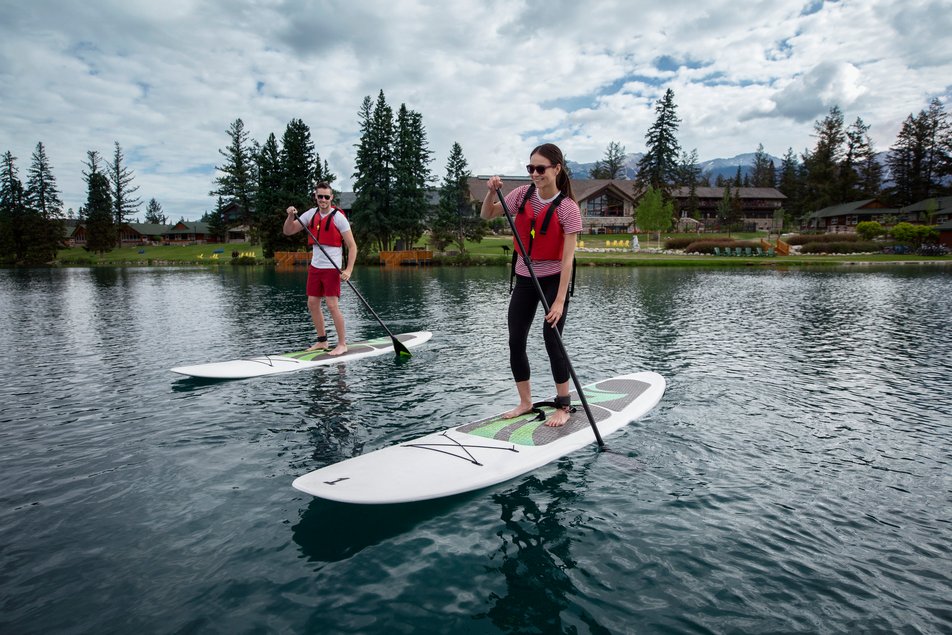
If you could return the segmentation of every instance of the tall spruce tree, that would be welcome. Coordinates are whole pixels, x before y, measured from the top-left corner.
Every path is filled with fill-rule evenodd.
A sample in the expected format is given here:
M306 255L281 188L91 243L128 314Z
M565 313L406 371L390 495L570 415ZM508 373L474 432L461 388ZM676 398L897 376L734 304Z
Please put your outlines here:
M622 179L626 176L625 172L626 160L625 147L615 141L611 141L606 149L605 155L603 159L597 161L590 171L590 178L595 179Z
M393 233L389 224L392 205L394 131L392 109L387 105L385 95L381 89L375 104L368 95L364 99L359 114L361 135L355 159L354 186L355 199L351 210L355 236L359 244L367 243L378 250L388 250L391 246Z
M677 107L674 101L674 91L669 88L655 106L656 120L646 133L646 152L638 164L638 173L635 185L636 191L643 189L650 185L656 190L660 190L666 200L671 198L671 188L676 178L680 147L676 136L681 120L676 113Z
M798 158L792 148L788 148L787 152L782 159L777 187L782 194L787 197L784 207L785 216L783 225L786 225L801 218L803 212L801 200L801 168Z
M841 202L840 171L845 135L843 114L838 106L833 106L827 116L821 121L814 122L814 130L817 141L814 150L803 155L803 165L805 172L803 199L806 213L813 212Z
M102 171L99 154L95 151L87 151L87 171L83 172L87 185L87 200L82 212L85 221L87 237L85 249L100 254L110 251L116 246L117 228L113 212L110 182L106 174Z
M306 199L303 208L300 200L291 201L284 190L281 155L275 135L271 132L265 142L255 153L257 184L254 203L262 246L262 253L265 258L272 258L275 251L292 250L302 244L300 235L288 236L283 235L283 227L287 206L294 205L302 213L311 206ZM219 203L216 209L221 209L224 203L219 196Z
M771 158L764 150L763 143L759 144L755 153L751 176L751 186L759 188L772 188L776 186L775 179L775 167Z
M882 168L877 160L872 140L869 133L870 126L860 118L855 121L846 131L846 149L843 161L841 165L841 175L842 201L861 200L878 196L881 188L882 174Z
M397 115L393 156L393 194L391 216L391 226L395 237L407 247L411 247L423 234L426 228L426 219L430 214L427 192L427 188L432 178L429 166L432 154L428 147L421 114L409 109L402 103Z
M694 219L700 220L699 199L697 193L697 189L701 176L701 171L698 161L698 154L696 149L692 149L690 153L686 152L682 152L680 162L678 169L677 185L688 188L688 196L683 209L677 210Z
M38 143L32 157L32 162L27 174L27 180L25 194L26 205L30 218L28 225L29 247L30 254L27 258L32 262L48 262L53 260L65 237L65 230L63 222L63 205L51 166L42 143Z
M168 223L167 217L163 212L162 208L158 201L153 196L148 203L145 214L145 222L147 223L163 225Z
M471 198L469 187L470 172L460 144L454 141L446 166L446 171L440 187L440 202L436 213L430 225L431 231L431 243L438 251L443 251L448 244L455 243L461 255L466 252L466 240L480 242L487 232L487 225L476 213L470 202Z
M19 178L16 162L16 158L10 151L6 151L2 158L2 173L0 173L0 258L7 263L24 262L27 253L28 241L25 235L28 216L23 185Z
M250 226L252 244L257 242L259 233L253 219L255 191L254 150L242 120L238 118L229 127L227 132L231 143L224 149L219 149L219 154L225 159L224 163L216 168L220 174L215 179L216 187L208 194L221 197L226 201L236 203L240 210L240 223Z
M125 156L117 140L114 144L113 161L107 165L107 174L111 187L111 196L114 222L118 231L124 223L128 222L141 204L141 199L134 196L140 187L131 185L135 174L125 165ZM117 245L119 237L117 232Z

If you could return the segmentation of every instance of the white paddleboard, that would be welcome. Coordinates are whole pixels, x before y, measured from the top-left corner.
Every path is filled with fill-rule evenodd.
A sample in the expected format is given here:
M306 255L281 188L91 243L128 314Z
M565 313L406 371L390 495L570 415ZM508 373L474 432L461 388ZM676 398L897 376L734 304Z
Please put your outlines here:
M290 372L390 353L394 353L393 340L389 336L348 344L348 352L335 356L328 355L328 350L304 351L261 356L244 359L177 367L170 371L192 377L214 379L241 379L273 374ZM426 342L433 336L431 332L421 331L394 335L408 349Z
M328 500L360 504L391 504L433 499L466 492L507 481L596 441L587 416L573 391L573 403L577 408L566 425L558 428L546 427L544 421L553 409L544 405L541 421L535 412L511 419L502 419L499 415L438 432L342 461L306 474L294 480L292 484L297 490ZM603 438L651 410L661 399L666 387L665 379L657 373L643 372L607 379L584 387L585 395L600 433Z

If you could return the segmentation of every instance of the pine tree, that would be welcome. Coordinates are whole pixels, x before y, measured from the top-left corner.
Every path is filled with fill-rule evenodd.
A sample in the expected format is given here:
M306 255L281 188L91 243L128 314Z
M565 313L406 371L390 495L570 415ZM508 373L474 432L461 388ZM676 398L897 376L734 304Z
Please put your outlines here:
M391 225L394 236L400 239L406 246L411 246L423 235L429 213L427 195L427 187L432 179L429 164L431 160L431 153L427 146L426 136L421 114L407 109L405 104L401 104L398 114L395 136L393 172L394 178L391 217Z
M32 157L32 163L27 175L27 181L25 193L25 201L29 216L27 231L30 255L26 258L32 262L48 262L54 260L58 249L62 246L65 234L63 221L63 205L53 172L42 143L38 143Z
M605 156L603 160L596 161L595 165L590 172L590 178L595 179L621 179L625 178L625 171L626 161L625 148L615 141L611 141L606 149Z
M788 224L802 216L800 165L796 155L791 147L782 159L778 185L780 192L788 198L784 206L785 215L784 225Z
M217 241L222 243L226 242L227 233L228 229L224 220L224 202L222 198L218 197L215 210L203 214L201 221L207 223L209 234L214 237Z
M332 172L330 171L329 166L325 159L322 163L319 153L315 152L315 168L313 182L316 183L325 182L332 185L337 180L337 176Z
M821 121L815 122L814 129L817 142L814 150L803 155L803 164L805 172L803 199L806 211L815 211L844 201L840 200L841 190L839 179L840 165L842 159L845 137L843 113L838 106L833 106L827 116Z
M23 262L26 258L27 242L25 235L27 219L27 212L24 189L15 164L16 158L8 151L3 154L2 163L2 173L0 173L0 258L7 263Z
M647 151L639 163L636 184L636 191L645 188L649 185L662 192L665 199L670 199L670 189L675 179L680 148L676 135L681 120L676 114L673 91L669 88L656 104L655 111L657 115L656 120L645 135Z
M352 218L355 236L359 244L366 243L375 246L379 250L388 250L392 242L392 232L389 222L392 203L394 130L392 109L387 105L382 89L375 104L369 96L365 97L359 112L361 136L356 152L354 179L355 200L352 209Z
M755 153L751 176L751 186L759 188L771 188L775 187L775 168L773 162L769 156L764 150L763 144L759 144Z
M87 236L86 250L101 254L113 249L116 244L117 228L112 204L110 182L107 176L101 170L99 153L95 151L88 151L86 167L89 169L83 173L87 184L87 200L83 210L85 221Z
M228 133L231 142L225 150L219 149L219 153L225 160L224 164L215 168L221 173L215 179L217 187L208 194L218 196L229 202L235 202L239 207L241 215L240 223L251 226L252 243L257 242L258 231L253 221L255 190L255 177L253 161L254 154L253 147L248 138L248 134L242 121L239 117L229 126Z
M431 243L438 251L443 251L449 243L455 242L461 254L465 253L465 241L480 242L487 232L488 226L476 213L470 202L471 197L468 180L471 174L459 142L454 142L446 166L446 172L440 187L440 201L436 214L431 223Z
M257 185L254 202L262 247L262 253L265 258L272 258L275 251L292 250L302 245L301 235L285 236L282 231L287 207L293 205L298 208L300 214L312 206L309 201L310 196L298 197L291 201L284 189L284 176L282 168L281 153L275 136L272 132L255 154ZM219 198L219 211L223 206L223 201Z
M147 205L145 216L145 222L147 223L164 225L168 223L167 217L163 212L162 208L158 201L153 196Z
M692 149L690 153L682 152L681 158L678 170L677 184L688 189L688 197L685 206L681 211L690 217L700 221L699 200L697 194L697 189L701 174L701 170L698 164L698 155L696 149Z
M293 119L288 123L283 135L279 155L280 159L279 166L281 182L281 194L288 205L293 205L299 209L304 210L313 207L313 201L315 161L315 150L308 127L301 119Z
M842 201L861 200L878 196L881 187L882 169L877 160L872 140L869 134L870 126L864 123L860 117L846 130L846 151L841 167L841 173Z
M135 174L124 164L125 157L117 140L114 144L113 162L107 165L109 181L111 185L111 197L114 222L118 232L122 225L130 220L133 214L137 212L142 200L134 195L140 187L131 185ZM117 232L117 242L119 237Z

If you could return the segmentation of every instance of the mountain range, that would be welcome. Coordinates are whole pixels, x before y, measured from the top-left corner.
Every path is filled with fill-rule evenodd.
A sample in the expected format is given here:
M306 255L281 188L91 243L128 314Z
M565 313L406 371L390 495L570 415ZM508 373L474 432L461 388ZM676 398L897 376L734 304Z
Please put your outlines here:
M717 177L731 178L735 176L739 165L743 176L752 173L755 153L743 153L730 158L717 158L698 163L702 175L709 178L712 183L716 181ZM643 157L644 153L632 153L626 155L625 172L625 178L633 180L637 174L637 165ZM578 163L567 159L567 165L573 175L577 178L587 178L596 162L584 163ZM783 159L767 154L778 170Z

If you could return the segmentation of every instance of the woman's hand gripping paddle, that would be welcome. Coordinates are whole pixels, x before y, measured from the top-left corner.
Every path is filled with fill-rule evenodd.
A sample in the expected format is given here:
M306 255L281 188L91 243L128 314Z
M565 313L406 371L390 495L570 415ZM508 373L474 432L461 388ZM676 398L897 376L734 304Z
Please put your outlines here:
M404 356L409 357L412 355L403 343L398 340L365 299L351 282L349 278L345 281L381 325L386 331L392 340L396 356L399 358ZM339 273L342 273L341 269L336 264L311 231L295 212L294 217L299 222L321 251Z

